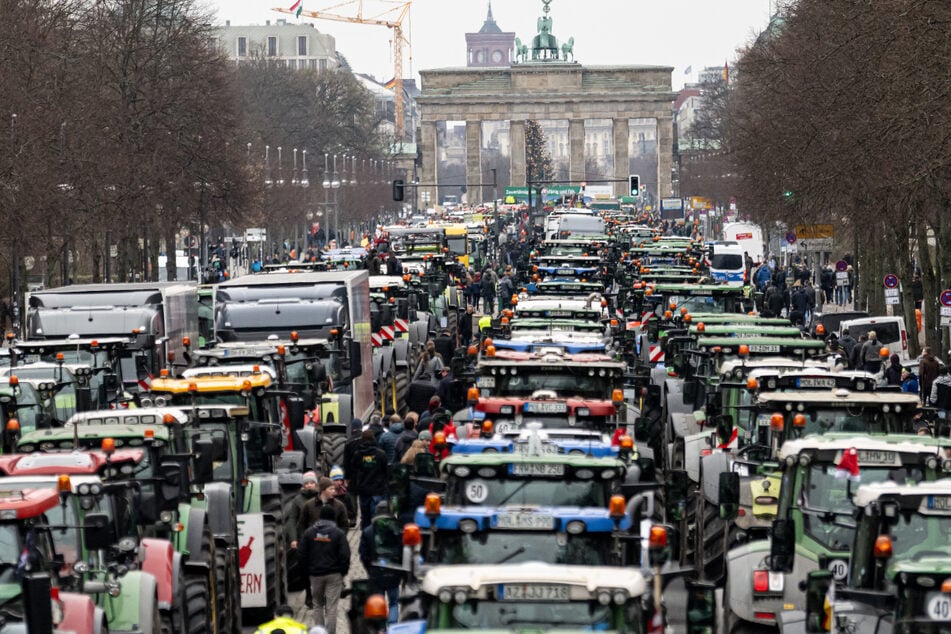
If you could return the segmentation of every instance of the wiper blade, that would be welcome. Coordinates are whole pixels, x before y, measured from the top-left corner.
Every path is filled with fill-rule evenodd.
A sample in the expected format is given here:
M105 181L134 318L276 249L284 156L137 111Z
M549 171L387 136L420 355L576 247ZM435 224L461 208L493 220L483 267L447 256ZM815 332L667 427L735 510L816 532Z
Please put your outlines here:
M495 562L496 565L505 563L509 561L515 557L525 552L525 546L521 546L501 559Z
M504 506L513 496L521 491L528 484L529 480L525 480L524 482L517 487L508 495L501 501L499 502L497 506Z

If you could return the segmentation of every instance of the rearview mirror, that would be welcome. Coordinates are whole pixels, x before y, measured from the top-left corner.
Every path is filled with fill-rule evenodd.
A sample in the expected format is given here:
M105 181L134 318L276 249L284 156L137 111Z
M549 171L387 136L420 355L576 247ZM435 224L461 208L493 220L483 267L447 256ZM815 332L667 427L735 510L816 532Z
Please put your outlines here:
M271 456L278 455L283 451L283 435L280 429L274 429L271 427L267 427L264 431L263 445L262 450L263 454Z
M668 473L668 477L665 486L665 503L667 516L667 520L677 522L684 520L689 480L688 473L684 470L673 470Z
M716 628L716 585L708 582L694 582L688 581L686 585L687 599L687 608L686 621L688 634L697 634L705 632L714 632Z
M176 462L162 462L159 469L161 481L160 483L161 497L161 505L163 510L171 510L175 509L182 494L183 486L183 472L182 465Z
M214 463L214 442L210 439L196 439L193 443L193 464L194 476L196 483L202 484L213 481Z
M105 513L89 513L85 515L85 521L83 529L84 542L87 550L101 550L113 545L117 540L115 527L111 521L109 515Z
M729 521L737 519L739 510L740 494L740 478L738 473L734 472L721 472L719 475L719 487L718 494L720 518Z

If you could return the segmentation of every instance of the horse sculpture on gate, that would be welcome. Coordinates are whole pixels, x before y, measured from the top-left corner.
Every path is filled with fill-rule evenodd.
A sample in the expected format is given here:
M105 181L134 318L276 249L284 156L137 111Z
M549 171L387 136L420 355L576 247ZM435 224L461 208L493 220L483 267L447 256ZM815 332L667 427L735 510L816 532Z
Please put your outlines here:
M516 61L528 61L528 46L522 43L520 39L516 37L515 40L515 45Z
M567 41L562 44L561 48L563 61L568 61L570 55L572 61L574 61L573 49L574 39L573 37L569 37Z

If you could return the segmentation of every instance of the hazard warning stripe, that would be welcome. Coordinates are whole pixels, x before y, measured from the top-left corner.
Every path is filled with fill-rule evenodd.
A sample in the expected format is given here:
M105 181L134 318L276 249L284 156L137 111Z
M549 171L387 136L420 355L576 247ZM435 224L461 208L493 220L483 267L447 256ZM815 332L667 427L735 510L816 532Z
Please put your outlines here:
M383 338L380 334L372 333L371 336L371 342L374 347L381 346L383 342Z
M394 319L394 327L397 332L403 333L408 331L408 324L407 320L401 319Z
M660 346L656 346L652 345L649 349L649 354L650 362L654 363L664 361L665 357L664 351Z
M382 326L379 333L383 339L389 341L393 340L395 336L395 332L393 327L387 326Z

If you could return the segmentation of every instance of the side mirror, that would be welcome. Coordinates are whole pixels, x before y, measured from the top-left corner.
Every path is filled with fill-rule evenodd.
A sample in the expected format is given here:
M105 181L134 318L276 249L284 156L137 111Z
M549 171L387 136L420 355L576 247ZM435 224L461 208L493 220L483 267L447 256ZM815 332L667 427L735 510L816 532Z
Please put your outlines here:
M84 412L92 410L92 393L91 388L87 385L79 387L79 386L75 388L75 395L76 403L75 412Z
M685 512L689 482L689 476L685 470L671 470L668 475L665 485L665 503L667 516L667 520L677 522L685 520Z
M719 486L718 493L720 518L729 521L737 520L739 510L740 494L740 478L738 473L734 472L721 472L719 475Z
M159 468L160 478L161 504L162 510L172 510L176 508L179 500L182 495L184 481L182 465L176 462L162 462Z
M218 434L212 436L211 440L212 460L218 462L223 462L228 460L228 439L223 435L216 435Z
M214 466L214 442L210 439L196 439L193 443L193 463L194 479L197 484L204 484L213 480Z
M22 583L24 614L26 622L26 632L54 632L53 612L50 608L50 599L52 588L51 574L43 572L29 573L24 576Z
M351 376L358 376L362 374L362 349L359 341L351 341L349 345L350 373Z
M829 632L831 628L827 627L827 614L825 610L825 600L830 587L834 582L832 573L828 570L818 570L807 573L805 600L806 609L806 633L813 633Z
M708 582L688 582L686 583L687 601L687 608L686 621L688 634L716 631L716 585Z
M269 427L264 430L264 434L262 452L266 455L275 456L283 452L283 436L281 430Z
M770 551L770 570L777 572L792 573L795 551L795 526L793 520L787 519L774 519L771 528Z
M716 429L716 433L720 443L724 444L728 443L732 435L734 424L732 415L721 415L716 417L715 421Z
M112 523L108 514L104 513L89 513L85 515L85 523L83 529L84 542L87 550L101 550L113 545L117 542L116 531L114 524Z
M288 412L288 418L291 430L295 431L303 428L305 415L305 403L303 398L295 396L283 398ZM312 400L312 392L311 397Z

